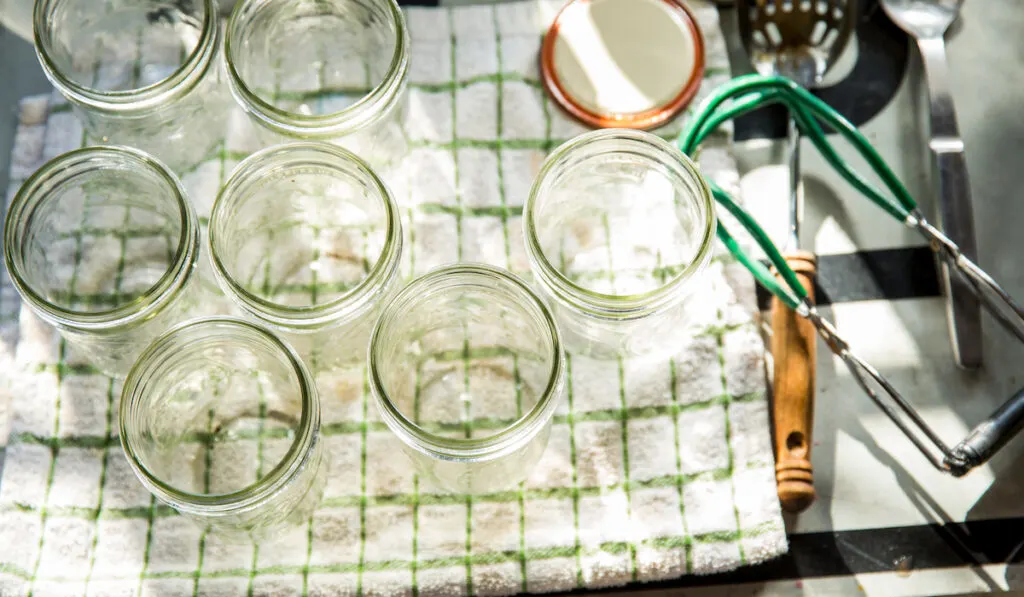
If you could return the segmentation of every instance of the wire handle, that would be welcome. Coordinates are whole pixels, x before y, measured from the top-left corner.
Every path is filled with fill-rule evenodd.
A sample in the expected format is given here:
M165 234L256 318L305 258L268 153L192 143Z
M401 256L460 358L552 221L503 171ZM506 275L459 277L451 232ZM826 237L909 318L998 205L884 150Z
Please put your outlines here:
M992 315L1024 343L1024 309L988 274L962 253L956 244L926 221L918 209L916 202L882 157L852 123L808 91L790 80L780 76L743 75L721 86L705 101L688 127L679 137L678 144L683 152L691 155L702 141L724 122L774 103L784 103L803 135L809 138L830 165L857 190L897 220L919 231L943 260L965 280L968 286ZM777 248L756 224L748 227L749 215L744 219L737 214L743 210L718 188L715 196L751 233L772 264L778 269L789 290L772 289L764 272L754 272L755 277L771 292L792 307L791 301L803 298L795 275L785 266ZM834 129L852 145L886 186L890 195L883 193L850 166L834 149L818 123L819 119Z
M789 109L792 119L825 158L852 186L893 217L920 232L944 261L962 276L987 309L1009 330L1024 343L1024 309L989 275L961 252L957 245L923 218L915 201L881 156L852 124L829 106L789 79L776 76L747 75L736 78L722 86L705 101L677 142L683 152L692 156L701 142L724 122L774 103L782 103ZM959 476L985 461L1024 426L1024 389L1009 400L952 450L941 440L893 385L872 366L854 353L832 324L823 318L809 301L802 285L775 245L753 217L718 186L711 184L714 197L751 235L781 276L782 284L760 261L750 258L721 221L717 229L718 236L729 250L771 294L811 322L830 350L842 360L860 387L937 469ZM879 177L892 195L884 194L845 162L828 141L819 123L819 118L848 140ZM878 387L898 409L883 398L873 385Z

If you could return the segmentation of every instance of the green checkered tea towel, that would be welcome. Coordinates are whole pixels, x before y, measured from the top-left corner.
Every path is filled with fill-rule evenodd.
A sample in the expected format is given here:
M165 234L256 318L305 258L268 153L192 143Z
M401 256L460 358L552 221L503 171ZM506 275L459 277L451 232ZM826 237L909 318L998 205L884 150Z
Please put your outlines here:
M323 436L331 467L322 504L308 523L260 545L227 545L156 502L132 475L115 436L120 383L100 374L18 303L7 285L0 295L0 366L11 395L11 430L0 489L0 595L48 595L498 595L591 588L727 570L775 557L787 548L776 495L766 407L762 341L758 332L752 279L721 252L709 266L693 315L694 328L677 332L678 352L673 358L609 363L570 354L568 399L558 408L546 453L527 482L506 492L472 497L438 493L421 483L369 403L361 369L337 371L318 377L323 399ZM403 273L408 277L456 260L489 262L529 277L521 232L523 199L548 150L585 129L548 102L538 82L537 57L541 36L560 3L532 2L451 9L408 9L412 57L406 124L411 154L387 180L402 208L407 239ZM65 103L56 96L24 100L12 167L12 192L43 161L83 144L82 129ZM217 190L234 165L253 149L249 125L241 111L233 115L219 153L182 177L200 214L207 215ZM729 77L724 41L711 3L690 1L707 40L707 76L702 93ZM737 176L725 136L702 150L701 168L726 188L736 188ZM676 123L659 132L668 135L680 128Z

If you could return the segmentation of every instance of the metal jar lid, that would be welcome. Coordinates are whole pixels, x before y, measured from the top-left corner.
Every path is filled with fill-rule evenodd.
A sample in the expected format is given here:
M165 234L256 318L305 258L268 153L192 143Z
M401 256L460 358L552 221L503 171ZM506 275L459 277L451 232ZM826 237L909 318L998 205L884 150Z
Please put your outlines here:
M663 124L684 109L696 93L703 78L705 60L703 38L694 16L680 0L572 0L561 9L544 38L540 57L542 82L550 95L565 111L584 123L593 127L651 129Z

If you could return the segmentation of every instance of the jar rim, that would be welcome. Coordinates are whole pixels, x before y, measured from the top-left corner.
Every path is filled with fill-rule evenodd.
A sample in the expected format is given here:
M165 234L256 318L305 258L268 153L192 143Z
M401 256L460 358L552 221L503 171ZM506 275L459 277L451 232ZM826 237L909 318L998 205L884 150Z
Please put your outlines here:
M368 347L368 380L385 424L407 445L431 457L457 461L476 461L493 459L509 453L530 440L547 422L553 414L564 378L564 357L562 341L555 319L544 301L522 280L507 270L480 263L460 263L437 268L414 280L404 287L384 310L374 327ZM377 366L377 357L384 328L398 315L403 315L411 301L423 298L429 289L457 277L497 280L515 292L538 312L548 335L551 351L551 363L547 383L536 404L513 422L491 435L479 438L451 438L430 433L408 418L391 400ZM473 283L468 281L458 285Z
M95 89L72 80L58 68L49 50L50 35L47 24L50 11L60 0L40 0L35 3L33 14L33 34L36 53L44 72L53 85L72 101L95 110L111 112L144 111L158 108L174 98L191 90L208 71L218 50L220 34L215 0L201 0L204 10L201 33L195 47L182 64L168 77L144 87L120 91L104 91Z
M70 151L47 162L24 183L15 195L9 207L5 223L4 242L5 263L13 284L24 299L45 319L54 325L90 331L103 331L147 320L164 307L179 293L189 279L198 256L199 231L197 218L181 182L174 173L156 158L140 150L121 146L93 146ZM173 194L181 222L181 229L173 260L159 280L133 302L103 311L79 311L55 305L30 284L24 271L21 239L25 236L17 231L42 203L50 199L49 191L81 174L76 168L98 158L126 160L135 166L156 174Z
M311 375L293 348L267 329L238 318L221 316L194 319L178 324L153 341L139 357L129 372L122 389L118 424L121 443L129 464L147 487L160 498L176 507L193 513L214 514L231 514L253 508L283 488L312 455L311 448L319 431L320 419L319 398ZM208 329L216 328L266 340L283 354L295 375L301 398L302 411L294 439L284 457L267 475L242 489L224 494L196 494L176 488L155 475L138 457L127 424L138 404L149 376L159 369L160 362L154 362L166 350L181 351L174 343L177 337ZM185 350L195 344L187 342Z
M391 20L395 28L395 44L390 65L383 79L367 94L351 105L339 111L326 114L301 114L282 109L266 101L247 85L235 64L233 56L235 45L233 41L237 30L246 24L245 18L274 0L247 0L236 3L228 21L225 37L225 60L230 88L238 103L264 126L285 135L330 137L344 135L359 129L373 121L393 103L403 88L407 76L409 60L408 55L409 35L403 12L396 0L385 0Z
M397 275L403 243L399 209L392 194L384 182L364 160L347 149L323 142L306 141L273 146L254 153L238 164L216 197L211 212L208 229L208 246L216 277L226 286L230 296L246 310L267 323L287 328L318 328L343 318L374 299L377 291ZM230 274L216 247L221 235L224 220L230 219L224 212L239 190L266 174L266 170L293 154L300 155L304 152L352 165L359 174L365 175L383 203L386 222L385 241L380 254L371 268L356 286L330 301L321 304L296 307L270 301L250 291ZM309 160L288 162L289 168Z
M527 252L539 281L561 301L573 307L595 315L607 317L632 317L641 316L670 303L678 297L684 284L705 267L711 257L717 224L716 212L712 194L706 181L690 158L661 138L651 133L639 130L610 128L587 132L565 142L548 156L535 179L525 203L523 223ZM568 156L593 144L616 141L644 146L658 153L676 167L676 172L689 179L699 192L695 199L703 215L701 240L689 264L670 279L656 288L641 293L626 295L601 293L577 284L551 263L542 248L538 237L534 211L539 195L544 192L554 173Z

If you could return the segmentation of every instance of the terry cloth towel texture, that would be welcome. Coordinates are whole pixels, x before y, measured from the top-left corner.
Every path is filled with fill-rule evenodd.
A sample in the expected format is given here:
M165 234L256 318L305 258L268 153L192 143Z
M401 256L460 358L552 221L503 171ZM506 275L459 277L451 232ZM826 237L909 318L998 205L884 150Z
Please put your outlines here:
M332 466L323 502L309 522L261 545L225 545L155 501L130 472L116 435L120 383L102 375L20 304L7 281L0 297L0 360L10 395L10 434L0 490L0 595L409 595L418 596L497 595L593 588L723 571L773 558L787 549L775 488L763 370L764 347L758 332L752 279L719 248L700 287L693 329L677 330L678 353L672 359L619 361L618 366L570 354L570 392L557 411L547 451L527 482L507 492L474 497L436 493L421 484L367 399L360 368L333 379L323 391L323 437ZM450 261L484 261L530 277L521 234L523 201L545 154L558 144L586 130L547 101L538 81L537 56L541 38L560 2L529 2L449 9L408 8L412 59L405 128L413 148L389 182L402 208L407 240L402 273L408 278ZM23 100L12 164L10 197L28 175L48 159L83 144L81 126L57 94ZM253 150L247 118L239 110L231 117L220 152L182 177L201 216L207 216L217 190L235 164ZM694 0L689 3L703 28L708 55L702 94L729 78L725 45L712 4ZM725 135L705 147L699 159L704 172L733 191L738 178ZM354 393L355 409L331 408L331 395L343 387ZM667 136L680 129L678 121L659 132Z

